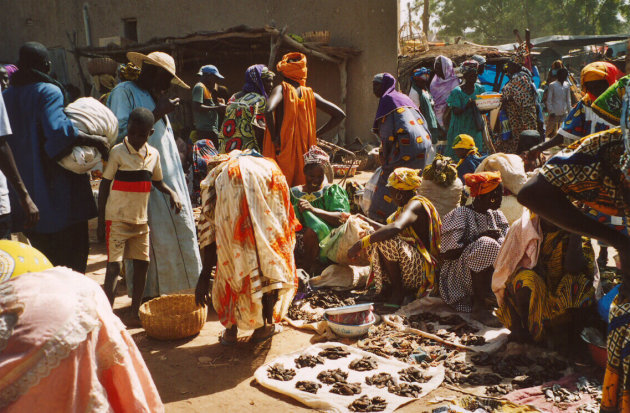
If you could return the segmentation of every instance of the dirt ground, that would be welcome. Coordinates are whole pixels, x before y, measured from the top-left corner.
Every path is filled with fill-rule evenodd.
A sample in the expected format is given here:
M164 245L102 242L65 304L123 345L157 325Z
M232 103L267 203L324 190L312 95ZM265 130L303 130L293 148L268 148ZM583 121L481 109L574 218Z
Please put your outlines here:
M285 325L283 331L266 342L256 345L247 342L247 332L239 336L239 343L234 347L225 347L218 342L218 335L223 329L214 310L210 309L207 322L199 335L188 339L173 341L161 341L149 338L141 327L129 329L145 360L168 412L218 412L255 411L259 413L296 412L314 411L290 398L262 388L252 377L258 367L280 355L311 346L312 334L303 332ZM104 280L106 261L106 248L104 243L97 243L92 230L92 242L87 275L101 284ZM440 387L421 400L403 406L396 412L420 412L429 411L440 405L427 403L437 397L447 397L460 394ZM124 322L131 300L126 297L124 287L119 287L118 296L115 303L115 312Z

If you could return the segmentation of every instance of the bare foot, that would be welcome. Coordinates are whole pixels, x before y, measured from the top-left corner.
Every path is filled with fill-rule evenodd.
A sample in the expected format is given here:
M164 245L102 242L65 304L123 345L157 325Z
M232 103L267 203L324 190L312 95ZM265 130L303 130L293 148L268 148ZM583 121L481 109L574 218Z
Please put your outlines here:
M237 343L237 338L238 330L236 326L232 326L232 327L225 329L222 333L219 338L220 343L225 346L229 346L233 345Z
M277 324L272 324L270 325L266 325L255 330L251 337L249 341L253 343L258 343L266 341L274 335L282 331L282 327Z

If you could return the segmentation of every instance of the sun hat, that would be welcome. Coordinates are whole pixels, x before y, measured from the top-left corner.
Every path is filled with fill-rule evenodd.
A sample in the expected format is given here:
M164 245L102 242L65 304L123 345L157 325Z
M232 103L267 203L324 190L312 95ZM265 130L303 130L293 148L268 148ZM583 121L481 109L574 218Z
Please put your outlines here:
M197 74L199 76L207 74L213 75L221 79L224 79L224 76L220 74L220 73L217 67L213 65L205 65L203 66L202 66Z
M191 89L188 85L176 75L176 68L174 58L166 53L157 51L159 52L153 52L146 55L136 52L127 52L127 59L137 67L142 68L142 64L145 62L152 65L161 67L167 71L173 76L172 83L184 88Z

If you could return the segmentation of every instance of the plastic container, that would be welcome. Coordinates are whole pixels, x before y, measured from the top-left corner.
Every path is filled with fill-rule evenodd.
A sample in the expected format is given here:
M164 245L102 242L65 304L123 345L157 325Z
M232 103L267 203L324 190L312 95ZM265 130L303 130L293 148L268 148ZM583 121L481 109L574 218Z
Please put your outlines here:
M327 321L328 325L335 334L342 337L352 338L356 337L360 337L366 334L371 326L375 323L375 320L364 324L358 325L348 325L332 322L334 321L329 320L327 314L324 314L324 319Z
M484 94L482 95L477 95L475 101L477 108L481 111L487 111L499 108L501 103L501 99L502 95L500 94Z
M605 339L601 337L601 333L597 330L591 327L589 328L585 328L581 333L581 337L584 342L587 343L588 349L594 362L602 368L606 368L607 362L607 351Z
M330 321L341 324L348 325L359 325L371 322L374 320L373 307L371 303L367 304L361 304L334 308L325 311Z

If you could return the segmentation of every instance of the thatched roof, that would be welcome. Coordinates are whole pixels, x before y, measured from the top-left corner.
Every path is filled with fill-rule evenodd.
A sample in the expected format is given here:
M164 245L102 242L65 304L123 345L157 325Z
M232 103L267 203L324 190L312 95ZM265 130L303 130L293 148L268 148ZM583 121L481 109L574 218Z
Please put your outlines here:
M405 55L398 56L398 77L402 90L407 90L409 87L409 80L414 69L422 66L427 67L432 69L436 58L441 55L448 57L457 65L469 59L474 55L479 55L484 56L489 64L500 64L506 62L513 52L500 51L496 47L479 45L468 42L442 46L430 46L428 51L407 56Z

